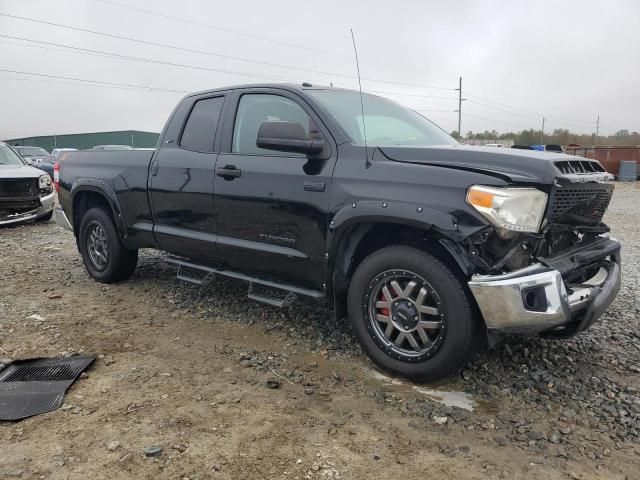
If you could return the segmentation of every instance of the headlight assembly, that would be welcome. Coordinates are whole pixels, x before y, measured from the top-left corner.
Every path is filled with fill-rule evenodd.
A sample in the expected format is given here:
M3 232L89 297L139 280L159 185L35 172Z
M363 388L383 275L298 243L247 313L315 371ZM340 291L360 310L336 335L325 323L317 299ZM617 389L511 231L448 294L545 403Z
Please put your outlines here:
M521 232L539 232L547 203L547 194L535 188L525 187L521 188L515 187L500 188L476 185L469 188L467 194L467 202L499 229Z
M42 190L50 190L52 185L51 180L51 179L48 174L46 174L39 177L39 188Z

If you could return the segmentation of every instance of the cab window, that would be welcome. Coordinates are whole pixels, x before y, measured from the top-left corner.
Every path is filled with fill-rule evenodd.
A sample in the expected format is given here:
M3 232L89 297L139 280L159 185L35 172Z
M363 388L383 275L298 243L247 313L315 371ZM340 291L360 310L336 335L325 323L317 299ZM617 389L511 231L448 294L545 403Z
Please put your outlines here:
M179 145L183 148L199 152L211 152L213 149L214 139L224 100L224 97L215 97L200 100L195 103L189 115Z
M300 123L304 128L308 136L311 118L297 103L285 97L271 94L244 94L240 99L237 111L233 135L232 153L251 154L277 155L278 153L271 150L262 149L256 146L257 132L262 122L269 121L287 121ZM304 155L287 153L286 156L302 156Z

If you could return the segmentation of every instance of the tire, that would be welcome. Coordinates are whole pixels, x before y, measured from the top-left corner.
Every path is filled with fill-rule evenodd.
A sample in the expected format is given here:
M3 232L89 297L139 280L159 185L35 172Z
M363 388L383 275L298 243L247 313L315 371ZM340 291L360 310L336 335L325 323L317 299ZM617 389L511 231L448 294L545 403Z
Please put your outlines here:
M104 207L94 207L87 211L81 222L78 240L78 246L88 273L97 281L103 283L112 283L124 280L130 277L136 268L138 257L138 250L128 250L122 245L110 211Z
M51 220L53 215L53 210L51 211L45 215L40 217L35 221L39 222L46 222Z
M422 382L431 382L445 378L459 371L486 341L484 327L464 280L458 277L451 268L424 251L408 246L391 246L375 252L363 260L354 272L349 287L347 302L350 322L361 347L374 363L391 374ZM416 282L408 297L401 296L407 292L410 282ZM397 286L403 293L399 294L391 284L394 278ZM411 344L409 335L414 338ZM387 321L373 320L377 318Z

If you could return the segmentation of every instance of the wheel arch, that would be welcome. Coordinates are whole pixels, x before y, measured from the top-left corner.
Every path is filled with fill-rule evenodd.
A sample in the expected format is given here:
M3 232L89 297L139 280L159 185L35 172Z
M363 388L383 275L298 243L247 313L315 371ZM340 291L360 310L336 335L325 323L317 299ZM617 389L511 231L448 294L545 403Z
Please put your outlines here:
M79 233L79 229L82 219L88 210L94 207L101 206L107 207L110 211L114 220L115 225L121 240L125 241L127 237L127 233L118 201L114 190L105 182L99 180L89 179L84 180L78 180L73 186L71 190L71 221L75 235L78 237Z
M356 203L342 209L335 215L330 225L328 252L327 284L332 292L337 317L346 312L343 308L350 279L355 269L364 258L375 251L393 245L411 245L426 251L445 263L453 265L452 270L461 277L466 279L473 273L473 265L458 243L470 233L460 229L457 219L452 215L429 208L397 203L372 201Z

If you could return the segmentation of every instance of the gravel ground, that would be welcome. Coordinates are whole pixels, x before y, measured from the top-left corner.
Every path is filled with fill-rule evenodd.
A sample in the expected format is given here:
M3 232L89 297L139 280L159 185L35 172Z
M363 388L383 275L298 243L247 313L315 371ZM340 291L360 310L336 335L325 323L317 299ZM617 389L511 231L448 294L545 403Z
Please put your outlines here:
M345 321L336 322L328 311L314 303L298 303L281 311L246 300L246 285L222 279L202 288L175 282L174 272L156 252L145 252L131 281L109 286L94 283L84 271L71 235L51 223L0 229L0 357L25 358L91 352L101 355L85 377L70 388L63 409L16 423L0 423L0 478L230 478L449 478L640 478L640 332L638 328L640 289L640 185L618 184L606 221L623 245L623 287L617 299L600 321L588 331L570 340L554 341L537 338L513 338L480 356L458 376L428 389L387 377L374 370L357 346ZM144 449L158 444L163 450L158 457L145 457Z

